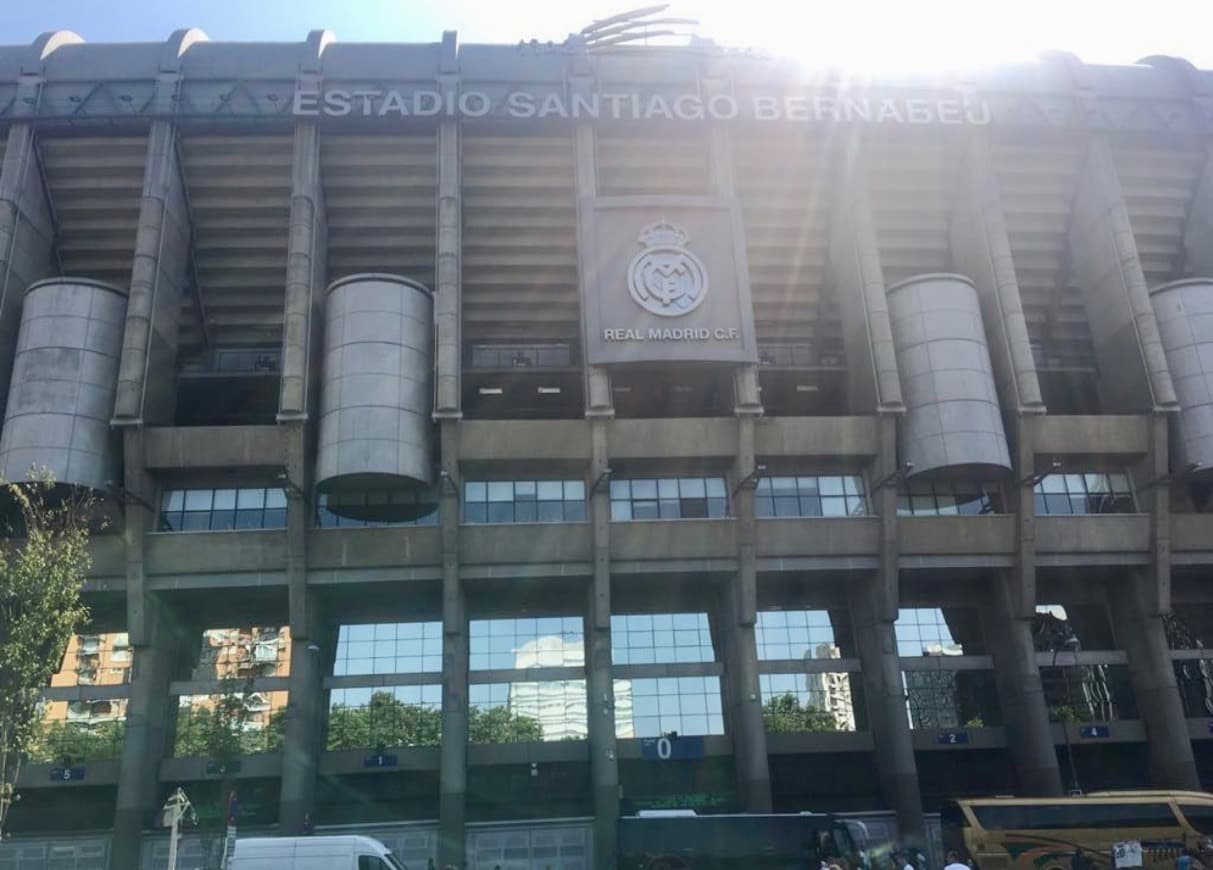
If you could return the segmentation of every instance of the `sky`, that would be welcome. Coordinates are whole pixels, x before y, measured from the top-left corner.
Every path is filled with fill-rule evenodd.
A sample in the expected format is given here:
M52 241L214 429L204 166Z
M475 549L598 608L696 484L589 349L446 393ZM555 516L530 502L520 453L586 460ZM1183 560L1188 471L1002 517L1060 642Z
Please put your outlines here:
M1045 49L1071 51L1088 63L1127 64L1153 54L1181 55L1203 69L1213 70L1213 0L860 0L674 0L666 14L699 20L694 32L723 44L757 48L798 58L811 67L840 66L860 73L960 69L1032 58ZM433 42L447 29L458 30L460 42L516 42L522 39L559 40L598 19L636 7L645 0L0 0L0 45L28 43L42 31L72 29L88 41L159 41L180 27L201 27L213 41L302 41L309 29L328 28L342 41Z

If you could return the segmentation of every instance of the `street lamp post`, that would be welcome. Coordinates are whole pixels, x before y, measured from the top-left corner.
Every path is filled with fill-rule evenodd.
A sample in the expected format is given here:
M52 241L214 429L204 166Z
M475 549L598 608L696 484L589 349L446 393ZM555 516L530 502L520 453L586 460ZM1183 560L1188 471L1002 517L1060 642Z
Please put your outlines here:
M161 824L170 828L170 838L167 870L176 870L177 864L177 852L181 821L188 813L192 816L194 811L192 805L182 789L178 787L174 793L167 798L161 812Z
M1068 720L1074 709L1069 679L1063 670L1061 674L1065 688L1066 707L1067 715L1062 718L1063 734L1071 782L1071 794L1078 795L1081 791L1068 725ZM1073 652L1077 652L1080 642L1072 632L1054 638L1052 654L1052 667L1056 671L1058 653L1063 649Z

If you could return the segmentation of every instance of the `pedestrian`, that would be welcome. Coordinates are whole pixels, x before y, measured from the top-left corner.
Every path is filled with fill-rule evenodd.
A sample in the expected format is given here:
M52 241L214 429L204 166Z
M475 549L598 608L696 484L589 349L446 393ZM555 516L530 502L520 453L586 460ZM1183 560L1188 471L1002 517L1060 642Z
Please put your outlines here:
M970 870L967 864L963 863L957 851L948 851L946 858L946 864L943 870Z
M902 855L899 862L900 866L899 870L918 870L912 859L912 853L909 849L900 854Z

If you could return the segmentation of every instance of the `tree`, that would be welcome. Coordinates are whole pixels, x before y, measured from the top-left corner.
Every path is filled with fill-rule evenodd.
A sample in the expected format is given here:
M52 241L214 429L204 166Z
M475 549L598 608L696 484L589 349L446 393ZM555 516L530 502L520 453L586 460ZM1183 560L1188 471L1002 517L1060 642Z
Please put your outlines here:
M62 660L71 636L87 621L89 613L80 593L90 564L88 549L92 502L85 496L67 494L56 488L50 476L43 472L27 483L0 485L0 494L13 504L13 513L0 529L9 538L0 549L0 647L0 835L6 822L22 760L35 744L39 727L40 690L47 685Z
M28 760L40 763L59 763L66 757L75 760L116 758L120 754L125 732L125 721L115 720L95 724L59 721L41 722L27 750Z
M334 705L330 712L328 724L327 749L332 750L367 749L436 745L440 743L441 725L441 713L428 707L403 702L387 691L375 691L366 706L351 707L340 704Z
M179 708L177 717L174 750L175 757L201 756L224 767L240 756L280 748L285 722L280 710L274 712L263 727L254 719L257 714L253 678L241 679L228 677L220 680L219 690L201 704Z
M840 729L832 712L809 706L802 707L797 697L789 692L769 698L763 705L763 717L765 729L769 733L786 733L836 731Z
M541 742L543 738L543 730L539 721L532 717L515 714L504 706L494 706L486 710L476 707L469 708L469 738L471 743L496 743Z

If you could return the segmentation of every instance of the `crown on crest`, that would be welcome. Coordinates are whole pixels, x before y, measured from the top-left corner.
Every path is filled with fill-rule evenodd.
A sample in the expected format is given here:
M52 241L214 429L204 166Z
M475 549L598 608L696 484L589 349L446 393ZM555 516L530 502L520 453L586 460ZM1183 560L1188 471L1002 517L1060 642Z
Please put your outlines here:
M681 228L663 219L644 228L639 236L639 241L646 247L668 246L677 247L685 246L689 239L688 234Z

